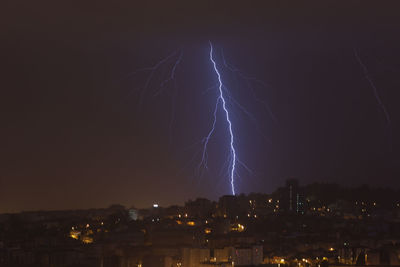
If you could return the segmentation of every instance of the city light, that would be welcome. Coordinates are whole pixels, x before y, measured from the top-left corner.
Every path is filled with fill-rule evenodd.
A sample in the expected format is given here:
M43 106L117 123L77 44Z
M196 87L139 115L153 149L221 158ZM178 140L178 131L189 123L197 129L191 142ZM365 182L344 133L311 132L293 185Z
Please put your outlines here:
M72 230L71 229L70 234L69 236L74 239L78 240L81 234L81 233L80 231Z
M89 244L93 243L93 238L88 236L84 236L83 238L82 236L82 242L85 244Z

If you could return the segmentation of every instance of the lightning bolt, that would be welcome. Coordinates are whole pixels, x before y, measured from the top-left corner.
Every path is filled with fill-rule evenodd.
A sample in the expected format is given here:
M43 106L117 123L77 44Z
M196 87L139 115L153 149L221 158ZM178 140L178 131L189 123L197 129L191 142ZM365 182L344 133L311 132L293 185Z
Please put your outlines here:
M200 154L201 158L198 169L208 169L208 154L207 149L210 140L214 134L217 123L217 116L219 111L223 112L227 127L227 131L229 135L229 151L226 157L227 159L223 165L220 175L226 170L229 177L231 192L235 196L235 179L240 179L240 172L237 168L241 167L250 174L254 174L252 170L238 158L236 154L235 141L231 118L234 114L234 110L228 110L236 108L245 114L251 121L256 122L256 118L243 106L235 99L222 80L221 73L226 69L245 80L253 93L256 101L261 102L256 96L254 91L251 86L251 82L259 83L266 87L263 82L247 75L227 63L221 50L221 69L219 69L215 56L213 44L209 40L209 58L218 81L205 91L218 91L212 115L212 124L207 134L201 141L201 150L197 152L194 158ZM140 89L138 108L139 110L147 95L151 94L155 97L160 97L167 91L172 91L171 104L171 110L169 128L169 139L171 143L173 132L173 125L175 113L175 99L177 91L177 86L176 75L183 57L183 53L182 49L178 49L160 60L152 66L134 71L128 75L133 76L139 73L147 73L147 78L145 78L143 86ZM167 70L166 77L162 78ZM271 116L274 119L272 112L270 112Z
M175 62L171 70L170 76L166 79L160 84L160 88L154 95L154 96L158 96L158 95L162 94L165 88L165 87L168 83L173 81L174 82L174 86L176 89L176 83L175 76L176 70L182 59L183 53L182 51L181 51L178 58Z
M175 114L175 102L177 91L177 83L175 78L176 72L176 70L182 60L183 52L181 51L178 58L175 62L171 70L169 78L163 81L160 85L160 89L156 92L155 92L154 96L158 96L162 94L164 91L167 84L173 82L172 94L171 99L171 111L170 115L169 132L169 142L171 145L172 141L173 129L173 125Z
M147 92L158 70L162 67L177 55L178 51L174 51L174 52L170 54L156 63L156 64L150 67L146 67L135 71L128 74L127 77L136 75L141 72L150 72L141 91L139 97L138 110L140 110ZM154 94L154 96L157 96L163 92L165 86L170 82L175 80L175 74L177 66L180 64L182 56L182 51L181 51L178 58L175 62L171 70L170 76L160 84L159 88Z
M229 163L230 167L229 176L232 194L235 195L235 182L234 184L236 161L237 163L236 150L234 144L234 136L232 128L232 121L231 123L229 112L226 106L226 101L224 97L223 88L227 88L222 83L221 75L218 69L214 56L213 52L214 52L212 43L209 40L210 49L209 58L213 66L215 72L218 79L218 97L217 97L214 111L213 116L213 121L212 126L206 137L203 140L203 151L201 164L207 168L207 146L210 139L215 130L217 119L217 114L219 106L221 106L225 114L226 121L228 125L228 130L230 137L230 144Z
M180 64L182 60L183 54L183 50L181 49L173 52L160 60L154 65L150 67L141 68L126 75L126 77L134 76L139 73L143 72L147 72L149 73L144 85L141 89L139 98L139 102L137 106L138 110L140 110L149 89L152 89L153 93L153 97L158 97L162 95L164 91L168 89L172 92L171 99L171 107L169 127L169 143L172 144L173 126L175 114L175 102L178 88L177 87L176 75L177 69ZM169 74L166 79L162 80L158 86L158 87L155 91L153 87L155 82L159 80L159 72L169 67L170 69ZM170 66L172 60L172 66Z
M391 120L388 112L379 95L378 90L373 81L370 77L368 69L364 63L362 61L356 49L354 49L354 55L362 69L365 77L368 82L373 90L374 95L376 100L378 104L385 116L387 123L387 124L390 128L391 122Z

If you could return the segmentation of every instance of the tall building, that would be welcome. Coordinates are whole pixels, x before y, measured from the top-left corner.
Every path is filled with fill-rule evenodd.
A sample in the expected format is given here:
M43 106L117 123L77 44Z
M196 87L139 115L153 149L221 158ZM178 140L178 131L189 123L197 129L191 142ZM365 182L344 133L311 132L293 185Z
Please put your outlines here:
M286 184L282 191L281 202L282 207L285 211L303 214L304 212L304 197L302 196L300 187L297 179L288 179L287 181L286 179Z

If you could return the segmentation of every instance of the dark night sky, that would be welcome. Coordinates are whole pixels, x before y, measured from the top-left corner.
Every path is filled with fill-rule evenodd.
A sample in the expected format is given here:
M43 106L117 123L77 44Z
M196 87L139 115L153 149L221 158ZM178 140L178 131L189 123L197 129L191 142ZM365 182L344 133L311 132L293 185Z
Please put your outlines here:
M215 4L212 0L194 4L148 1L144 4L103 1L92 2L74 1L55 2L11 1L0 12L1 45L0 54L1 87L0 104L0 212L14 212L25 210L103 207L116 203L145 207L156 201L164 206L200 196L213 199L230 192L227 178L218 171L226 156L227 137L221 114L215 135L210 144L210 171L201 177L194 175L199 158L194 157L201 148L198 143L209 129L216 93L205 90L216 82L208 56L208 40L212 40L217 50L223 48L228 61L248 74L268 83L269 87L255 87L257 96L268 103L277 120L273 121L267 112L257 105L249 91L227 71L223 76L232 95L256 117L256 125L235 108L231 110L239 157L255 171L252 175L241 171L237 183L237 192L271 192L292 176L300 179L301 183L318 182L336 182L348 185L367 184L399 188L400 184L400 143L399 138L400 108L398 104L400 83L400 18L397 7L390 2L344 1L330 2L322 1L288 5L280 1L264 4L242 1ZM129 76L132 71L152 65L179 47L185 54L176 74L177 90L171 143L168 138L173 88L169 86L162 96L153 97L154 85L150 87L141 108L137 106L141 88L147 76L143 73ZM390 116L390 128L353 53L355 47L369 71ZM169 70L165 65L153 80L155 85Z

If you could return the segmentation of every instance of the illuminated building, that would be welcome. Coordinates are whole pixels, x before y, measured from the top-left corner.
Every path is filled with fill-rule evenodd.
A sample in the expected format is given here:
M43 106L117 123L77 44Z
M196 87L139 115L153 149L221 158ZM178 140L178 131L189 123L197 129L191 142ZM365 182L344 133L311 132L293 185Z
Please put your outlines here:
M244 225L240 224L235 224L231 225L231 231L242 232L246 229L245 228Z
M285 211L297 213L304 214L304 202L299 185L297 179L288 179L285 186L282 191L281 206Z
M134 221L138 220L138 210L133 208L132 208L128 210L128 215L130 220L134 220Z

